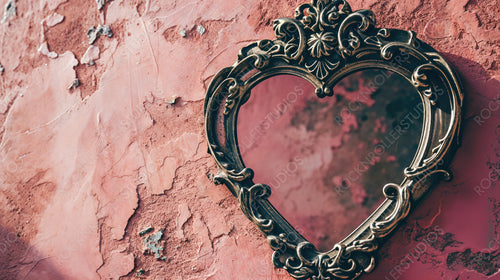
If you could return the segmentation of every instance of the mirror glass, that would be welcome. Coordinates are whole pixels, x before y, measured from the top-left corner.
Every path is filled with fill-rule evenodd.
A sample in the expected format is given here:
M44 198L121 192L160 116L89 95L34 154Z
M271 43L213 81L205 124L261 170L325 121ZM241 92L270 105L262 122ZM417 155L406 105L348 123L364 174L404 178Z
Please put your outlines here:
M387 182L400 183L403 178L403 169L410 164L417 149L421 134L423 111L420 98L414 87L403 77L390 71L379 69L370 69L353 73L342 80L334 87L334 96L321 99L316 96L314 86L304 79L289 75L274 76L259 83L252 89L250 99L239 109L237 125L238 144L244 164L255 171L254 182L270 185L272 192L269 200L301 235L323 252L329 251L335 244L345 238L373 212L383 200L382 188Z

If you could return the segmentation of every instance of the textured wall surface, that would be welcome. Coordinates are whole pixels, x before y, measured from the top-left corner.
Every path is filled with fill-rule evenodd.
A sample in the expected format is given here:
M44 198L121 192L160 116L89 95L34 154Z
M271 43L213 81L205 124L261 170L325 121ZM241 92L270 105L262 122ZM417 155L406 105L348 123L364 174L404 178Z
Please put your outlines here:
M0 279L286 279L291 279L285 272L273 268L270 259L272 253L264 238L240 211L236 200L224 186L216 186L209 179L216 170L213 161L206 152L202 107L206 87L217 70L233 63L240 48L258 39L273 38L271 19L292 14L301 1L256 0L240 1L215 0L199 1L104 1L101 10L93 0L15 1L0 0L0 5L6 9L0 16L0 262ZM379 252L379 264L375 271L362 279L499 279L500 259L500 193L497 184L500 161L500 74L499 63L500 41L500 2L471 0L422 0L390 1L360 0L350 2L353 9L370 8L375 12L379 26L417 31L418 36L443 54L463 78L466 96L462 146L452 162L453 181L439 184L411 215ZM95 25L90 35L102 34L90 47L87 32Z

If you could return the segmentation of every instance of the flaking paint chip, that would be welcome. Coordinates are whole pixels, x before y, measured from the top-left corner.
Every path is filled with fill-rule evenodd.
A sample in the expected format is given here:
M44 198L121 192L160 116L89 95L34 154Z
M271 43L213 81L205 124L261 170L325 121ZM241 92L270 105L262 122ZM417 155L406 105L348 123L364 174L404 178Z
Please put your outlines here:
M50 51L49 50L47 42L43 42L38 49L38 52L41 53L41 54L53 59L58 57L58 54L56 52Z
M167 99L166 102L171 105L175 104L176 103L178 98L180 98L176 95L173 95Z
M93 26L88 30L87 35L87 36L89 40L89 44L91 45L102 35L109 37L113 37L113 33L111 29L108 25L102 25L104 26L98 25L97 27Z
M206 31L205 27L201 26L203 25L198 25L197 28L198 33L201 35L203 35Z
M162 256L163 252L163 247L162 243L163 243L161 240L163 236L163 232L164 231L160 230L155 234L153 234L148 236L143 239L143 243L144 249L143 253L146 254L154 254L155 258L159 260L166 260L166 257Z
M80 79L74 79L72 83L69 85L68 90L73 90L80 86L81 84L79 80Z
M82 57L80 63L83 64L93 65L95 61L95 60L99 59L100 53L99 47L92 45L90 46L89 46L85 53Z
M97 9L100 10L105 6L105 0L96 0L97 5Z
M152 231L154 229L150 226L148 227L143 230L139 232L139 236L141 236L141 237L148 233Z
M46 23L47 27L52 27L60 23L64 20L64 16L60 14L56 13L54 13L52 14L43 20Z
M15 2L15 0L11 0L7 2L4 7L4 13L2 18L0 21L0 23L6 23L10 20L15 16L17 15L17 8Z

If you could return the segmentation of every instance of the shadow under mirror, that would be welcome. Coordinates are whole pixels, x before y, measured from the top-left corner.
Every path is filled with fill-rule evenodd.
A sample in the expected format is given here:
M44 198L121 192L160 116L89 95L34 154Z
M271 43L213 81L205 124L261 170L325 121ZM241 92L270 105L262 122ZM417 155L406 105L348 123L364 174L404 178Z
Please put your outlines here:
M238 114L237 131L239 148L245 166L253 169L255 173L254 182L271 186L272 193L269 199L274 206L301 235L323 252L329 251L335 244L345 238L373 212L383 200L382 188L387 183L400 183L403 178L403 170L410 164L417 149L421 134L423 114L420 98L416 90L406 79L395 73L380 69L372 69L353 73L342 80L334 87L334 96L321 99L314 94L315 88L307 81L298 77L287 75L276 76L263 81L253 88L248 102L241 107Z

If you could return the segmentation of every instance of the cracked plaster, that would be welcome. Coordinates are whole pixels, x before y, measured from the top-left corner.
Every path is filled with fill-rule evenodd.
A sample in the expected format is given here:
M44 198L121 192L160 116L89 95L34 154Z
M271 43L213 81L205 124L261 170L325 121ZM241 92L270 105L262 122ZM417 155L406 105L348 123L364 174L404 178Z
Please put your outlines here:
M0 211L0 275L9 279L95 279L110 278L135 279L136 270L143 269L150 279L291 279L285 272L273 268L270 260L271 252L265 240L240 211L235 198L222 186L215 186L206 176L216 172L213 161L206 153L203 127L202 102L207 84L218 70L233 63L240 48L253 40L273 37L271 19L292 15L300 1L137 1L110 1L100 12L94 6L60 0L35 2L16 1L16 14L0 27L0 61L5 70L0 77L0 199L2 207ZM353 9L370 8L374 10L379 25L402 29L412 29L447 58L463 78L466 94L463 144L451 166L456 178L451 182L440 184L382 248L377 269L364 279L488 279L471 265L470 256L479 252L499 252L498 215L492 215L495 203L500 197L495 180L480 194L473 190L491 171L491 162L498 163L500 110L490 110L491 115L480 126L474 119L497 100L500 86L499 57L500 27L498 21L499 1L482 2L469 0L382 1L350 1ZM137 234L146 224L165 228L165 262L141 254L141 241ZM419 234L439 225L441 237L448 239L437 249L431 246L405 270L393 271L404 256L420 243ZM87 48L86 30L97 23L110 25L115 37L96 40L101 56L94 66L77 65ZM58 58L50 59L39 54L36 49L46 38L49 49L59 54ZM61 23L43 29L40 22L55 13L65 16ZM192 216L185 221L180 238L177 219L184 203ZM71 91L67 89L77 76L83 85ZM196 31L200 24L207 30L201 35ZM175 104L168 104L174 95L179 97ZM186 30L186 37L178 35L181 30Z

